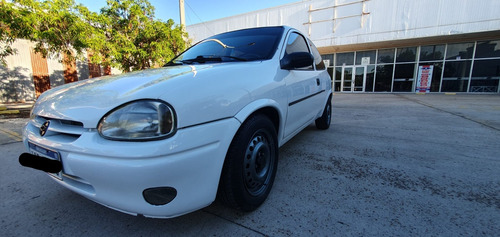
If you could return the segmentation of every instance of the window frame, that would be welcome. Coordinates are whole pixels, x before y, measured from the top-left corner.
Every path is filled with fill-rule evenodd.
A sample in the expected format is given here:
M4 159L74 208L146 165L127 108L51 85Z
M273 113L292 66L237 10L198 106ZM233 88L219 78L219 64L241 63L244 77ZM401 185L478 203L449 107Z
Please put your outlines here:
M311 49L308 42L308 38L298 31L294 30L289 30L283 42L283 45L280 57L280 61L284 58L286 54L286 50L288 46L288 42L292 34L296 34L301 37L306 45L309 54L314 55L311 53ZM316 67L314 61L310 68L300 68L294 69L292 70L305 71L315 71L316 69Z

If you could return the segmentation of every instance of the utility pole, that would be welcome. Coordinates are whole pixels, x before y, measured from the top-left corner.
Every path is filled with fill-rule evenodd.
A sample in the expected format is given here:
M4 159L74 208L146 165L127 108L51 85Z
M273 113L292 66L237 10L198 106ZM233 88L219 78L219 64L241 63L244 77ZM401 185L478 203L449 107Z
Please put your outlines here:
M184 29L185 29L185 13L184 4L184 0L179 0L179 6L180 16L180 20L181 28Z

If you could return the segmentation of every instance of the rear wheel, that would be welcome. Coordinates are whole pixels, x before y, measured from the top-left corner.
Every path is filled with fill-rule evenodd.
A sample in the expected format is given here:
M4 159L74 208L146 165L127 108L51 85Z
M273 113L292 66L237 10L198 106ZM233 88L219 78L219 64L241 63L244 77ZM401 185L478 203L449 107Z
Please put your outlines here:
M276 173L278 158L278 150L276 130L269 118L263 115L256 115L244 122L239 130L234 137L227 154L224 164L219 185L218 195L221 200L230 206L245 211L252 211L259 207L266 199L272 187Z
M323 113L321 117L315 120L315 124L318 129L326 130L327 129L330 127L331 121L332 107L331 100L331 96L330 96L325 106Z

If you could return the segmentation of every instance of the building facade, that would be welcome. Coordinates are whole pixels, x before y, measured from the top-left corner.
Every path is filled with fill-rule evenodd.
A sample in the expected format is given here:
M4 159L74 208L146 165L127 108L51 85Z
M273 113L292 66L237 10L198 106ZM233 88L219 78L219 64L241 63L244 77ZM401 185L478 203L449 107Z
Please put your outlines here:
M264 26L288 25L298 29L309 36L318 48L327 66L332 79L334 92L383 92L500 93L500 14L497 13L500 8L500 0L308 0L304 0L289 4L188 26L186 28L193 43L218 33L245 28ZM41 93L50 88L67 83L107 74L121 73L117 69L105 70L98 65L93 65L85 58L70 64L64 63L62 57L43 58L33 50L35 43L25 40L18 40L12 46L17 49L17 54L6 57L8 67L0 66L0 102L16 102L35 99Z
M35 43L28 40L18 39L13 43L12 47L16 49L17 53L6 57L6 66L0 65L0 102L14 102L33 101L42 93L47 90L64 84L110 74L120 74L119 70L112 68L104 68L99 65L91 63L86 57L69 62L62 56L50 56L44 59L41 54L34 51Z
M328 70L332 78L334 90L338 92L435 92L500 93L500 16L497 12L500 7L500 0L422 0L418 1L410 0L305 0L299 2L188 26L186 28L194 43L214 34L243 28L278 25L289 25L300 30L311 38L318 48L328 66Z

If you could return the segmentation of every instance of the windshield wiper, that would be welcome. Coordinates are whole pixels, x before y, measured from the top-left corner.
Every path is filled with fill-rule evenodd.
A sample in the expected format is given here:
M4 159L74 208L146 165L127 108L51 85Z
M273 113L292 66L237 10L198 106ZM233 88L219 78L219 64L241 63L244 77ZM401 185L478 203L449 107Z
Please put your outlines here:
M243 58L239 57L229 56L219 56L223 58L228 58L233 59L239 61L248 61L248 59Z
M171 61L167 63L164 65L164 67L169 66L175 66L182 65L184 64L180 61Z
M222 60L222 58L218 57L207 57L200 55L195 58L191 59L181 60L180 62L188 64L191 64L195 62L199 63L212 62L221 62Z
M224 61L223 58L228 58L233 59L239 61L248 61L247 59L238 57L230 56L217 56L207 57L200 55L193 59L191 59L181 60L180 62L188 64L197 63L216 62L222 62Z

